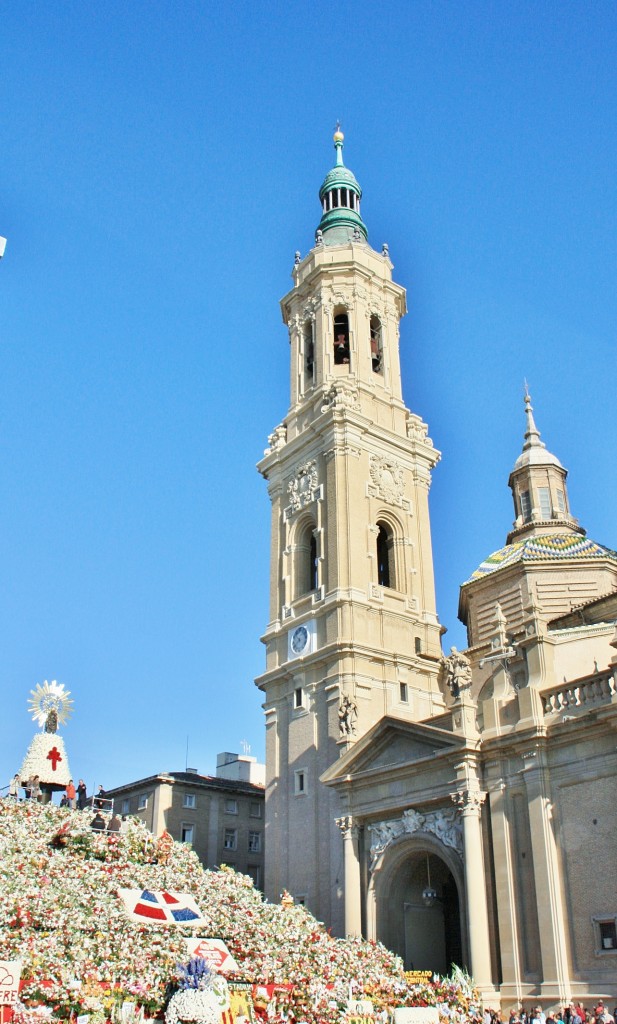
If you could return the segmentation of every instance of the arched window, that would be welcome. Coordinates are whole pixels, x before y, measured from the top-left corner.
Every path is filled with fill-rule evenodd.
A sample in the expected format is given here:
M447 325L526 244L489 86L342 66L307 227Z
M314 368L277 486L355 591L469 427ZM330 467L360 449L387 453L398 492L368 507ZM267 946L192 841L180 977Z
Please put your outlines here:
M304 384L305 388L311 387L314 382L314 351L313 328L313 323L309 321L304 324L303 331L304 363Z
M295 554L296 599L310 593L318 588L318 563L317 540L314 523L307 521L300 529L298 535Z
M334 361L336 365L349 364L350 360L349 325L347 313L337 313L334 317Z
M381 322L378 316L372 315L370 318L370 340L372 368L375 373L382 373L383 363L382 334L382 329Z
M384 587L396 589L396 580L394 554L394 535L391 527L387 523L379 522L377 524L378 529L376 546L377 552L377 571L378 583Z

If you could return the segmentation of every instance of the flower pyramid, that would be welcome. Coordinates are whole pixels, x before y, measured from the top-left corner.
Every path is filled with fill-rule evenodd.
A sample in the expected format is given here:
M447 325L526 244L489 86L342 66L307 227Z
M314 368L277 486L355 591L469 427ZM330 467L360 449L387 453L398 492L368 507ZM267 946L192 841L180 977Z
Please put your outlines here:
M349 993L372 1001L377 1016L396 1006L439 1005L441 1018L459 1024L476 1018L478 1004L468 979L463 975L419 986L407 983L401 960L379 944L359 939L341 940L333 938L302 906L270 905L253 886L252 880L231 870L205 871L188 845L176 843L160 857L156 841L139 821L131 820L127 834L92 832L89 814L28 801L0 800L0 960L22 960L21 1021L33 1020L32 1007L41 1005L58 1020L77 1014L95 1014L93 1020L118 1019L121 1005L130 999L151 1015L162 1014L171 986L179 980L178 965L188 960L186 939L200 936L224 940L237 964L236 980L263 986L279 985L287 994L285 1004L269 1012L270 1019L326 1023L344 1020ZM119 893L121 888L182 893L192 897L207 923L196 928L135 922L126 911Z

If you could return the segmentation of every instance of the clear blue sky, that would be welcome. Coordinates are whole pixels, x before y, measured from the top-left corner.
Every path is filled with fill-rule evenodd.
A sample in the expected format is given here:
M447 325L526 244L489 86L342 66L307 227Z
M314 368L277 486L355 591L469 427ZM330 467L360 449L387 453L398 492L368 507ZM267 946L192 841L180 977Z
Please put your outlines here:
M524 437L523 380L527 376L542 437L568 468L571 505L592 538L617 548L615 361L616 326L617 6L611 2L395 2L357 3L5 3L0 14L1 140L0 234L9 240L0 268L0 620L0 785L17 769L36 727L25 710L30 689L45 679L63 681L75 698L75 715L63 732L74 776L109 785L184 766L187 733L190 765L213 772L217 750L239 750L243 738L263 758L261 698L251 681L265 666L259 637L267 622L269 500L254 465L288 407L288 340L277 301L290 288L294 251L308 252L320 214L317 191L334 158L331 133L338 117L346 135L345 158L364 188L363 215L374 248L388 241L397 281L407 287L410 312L401 326L406 404L425 418L443 458L433 477L432 521L440 618L449 631L444 644L465 644L456 616L459 585L485 556L503 544L513 516L507 479Z

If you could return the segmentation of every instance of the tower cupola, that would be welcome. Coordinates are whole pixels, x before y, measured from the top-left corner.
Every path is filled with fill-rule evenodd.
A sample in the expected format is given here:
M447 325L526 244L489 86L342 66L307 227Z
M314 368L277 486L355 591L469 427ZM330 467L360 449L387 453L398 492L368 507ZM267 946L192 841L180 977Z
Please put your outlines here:
M360 215L361 188L353 173L343 164L343 148L344 136L338 125L333 137L336 154L336 163L333 169L328 172L319 191L323 214L317 230L317 238L327 245L345 244L351 241L367 241L368 235L367 229Z
M570 513L566 483L567 471L556 456L547 450L535 423L530 393L526 390L525 397L526 428L522 453L517 458L509 479L509 485L512 490L515 508L515 520L512 531L508 538L508 543L522 536L537 536L555 532L586 533Z

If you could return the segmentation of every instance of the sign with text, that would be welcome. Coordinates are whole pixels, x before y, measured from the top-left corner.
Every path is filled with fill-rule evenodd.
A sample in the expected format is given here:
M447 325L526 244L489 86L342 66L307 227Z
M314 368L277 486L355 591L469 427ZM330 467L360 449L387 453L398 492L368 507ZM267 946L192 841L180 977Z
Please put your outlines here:
M238 970L237 964L223 941L219 939L206 938L186 939L188 951L190 956L203 958L211 969L219 973L223 973Z
M0 961L0 1005L5 1006L13 1006L17 1000L21 973L21 960L14 961Z

